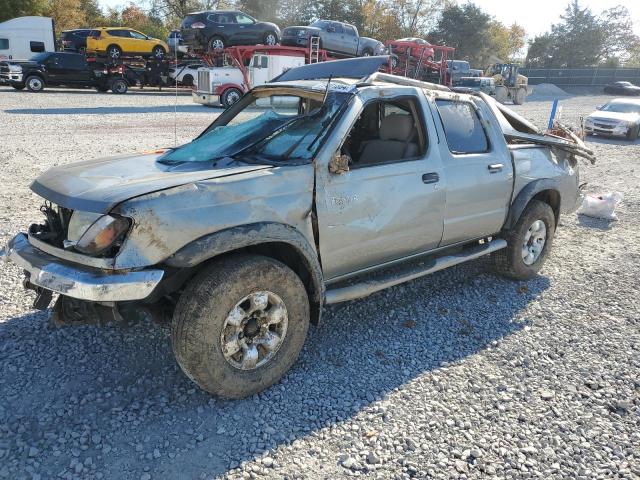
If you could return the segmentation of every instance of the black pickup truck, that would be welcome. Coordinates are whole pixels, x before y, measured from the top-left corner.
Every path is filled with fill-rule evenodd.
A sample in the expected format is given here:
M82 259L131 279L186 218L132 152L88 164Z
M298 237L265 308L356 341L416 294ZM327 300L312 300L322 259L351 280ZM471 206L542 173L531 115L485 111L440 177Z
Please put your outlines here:
M88 62L84 54L56 52L44 52L36 55L27 61L10 61L0 62L0 82L7 83L17 90L27 89L33 92L39 92L48 86L58 86L86 88L93 88L103 92L110 90L114 93L123 94L127 92L129 83L119 70L99 62Z

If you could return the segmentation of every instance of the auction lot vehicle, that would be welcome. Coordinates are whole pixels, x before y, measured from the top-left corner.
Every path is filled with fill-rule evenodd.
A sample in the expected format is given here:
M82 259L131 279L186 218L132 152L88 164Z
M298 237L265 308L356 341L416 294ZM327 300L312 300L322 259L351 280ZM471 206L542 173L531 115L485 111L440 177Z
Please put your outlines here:
M189 13L183 20L181 26L181 33L183 41L190 49L202 51L221 51L230 46L263 44L268 45L275 45L279 42L280 30L278 26L272 23L259 21L241 11L229 10L215 10Z
M104 27L92 30L86 41L86 48L87 52L101 54L105 54L112 59L117 59L125 55L137 55L152 56L158 58L162 58L169 51L169 47L164 41L150 37L142 33L132 29L123 27Z
M604 87L604 93L608 94L619 95L640 96L640 87L637 86L627 81L618 81Z
M223 61L226 65L219 67L203 67L198 70L196 88L192 92L192 99L196 103L212 106L222 106L227 108L240 99L249 89L266 83L289 69L320 61L326 61L327 56L325 51L321 51L316 48L302 48L279 46L255 46L253 47L231 47L227 49Z
M65 51L82 53L86 51L87 43L87 37L91 34L92 30L90 29L78 29L74 30L62 31L60 37L62 50Z
M542 134L535 126L484 94L457 94L444 87L377 72L388 60L387 56L309 64L286 72L275 81L255 88L220 116L192 142L160 152L77 163L52 168L34 181L30 189L43 198L44 221L15 236L1 255L25 271L24 287L37 291L35 306L44 310L57 292L53 320L67 322L120 318L128 310L152 306L172 316L171 336L176 359L187 376L205 390L225 397L238 398L256 393L278 381L298 358L310 323L320 323L323 305L351 300L490 253L499 272L515 279L529 279L537 274L548 256L560 214L574 210L581 199L577 158L596 159L578 138L566 130L567 139Z
M494 97L496 94L496 87L494 79L490 77L462 77L459 82L455 90L463 93L478 92L483 92Z
M367 56L380 55L384 53L385 47L383 43L374 39L360 36L355 26L342 22L327 20L318 20L307 26L294 26L285 28L282 35L282 45L304 47L308 46L312 37L318 37L320 41L320 48L337 55L346 56Z
M24 60L30 58L37 53L55 51L55 42L53 22L52 18L33 16L27 16L10 19L4 22L0 23L0 61L5 60Z
M469 62L460 60L447 60L447 66L451 79L452 85L457 86L463 77L483 77L483 71L479 69L471 69Z
M109 67L102 64L91 64L83 54L56 52L45 52L37 55L27 61L16 61L0 62L0 78L17 90L23 90L25 87L32 92L40 92L47 86L86 87L95 88L100 91L106 91L111 90L115 93L124 94L128 89L128 82L117 72L112 71Z
M503 63L501 64L495 64L489 67L485 73L486 77L493 77L496 87L496 100L502 103L509 101L517 105L523 104L527 96L532 92L528 84L528 79L526 76L519 74L519 65L512 63Z
M589 135L595 134L599 135L615 137L623 137L634 142L640 136L640 99L628 99L618 98L610 101L586 117L584 125L585 133Z

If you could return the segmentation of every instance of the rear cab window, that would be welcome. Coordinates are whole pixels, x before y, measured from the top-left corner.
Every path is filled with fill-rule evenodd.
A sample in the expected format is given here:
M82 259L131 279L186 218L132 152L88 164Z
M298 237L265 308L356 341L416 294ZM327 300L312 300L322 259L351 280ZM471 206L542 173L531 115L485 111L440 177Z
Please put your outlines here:
M453 154L461 154L484 153L490 151L490 144L487 136L480 119L473 105L469 102L453 100L437 99L436 103L446 138L449 149Z

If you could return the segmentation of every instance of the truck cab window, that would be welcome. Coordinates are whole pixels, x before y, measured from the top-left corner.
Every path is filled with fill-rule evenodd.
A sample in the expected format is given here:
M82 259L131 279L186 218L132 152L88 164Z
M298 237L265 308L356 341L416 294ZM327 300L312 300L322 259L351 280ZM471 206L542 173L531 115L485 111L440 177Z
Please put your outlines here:
M401 98L396 100L373 101L367 104L352 128L342 148L342 153L350 157L352 167L357 168L413 159L422 157L426 151L427 144L424 126L417 112L417 100L410 98Z
M459 101L454 101L439 99L436 103L445 133L448 146L450 151L455 154L480 153L489 151L489 142L479 117L471 103Z
M0 38L0 50L8 50L9 48L9 39L4 38Z
M44 42L36 41L30 41L30 51L36 53L40 53L45 51L45 46Z

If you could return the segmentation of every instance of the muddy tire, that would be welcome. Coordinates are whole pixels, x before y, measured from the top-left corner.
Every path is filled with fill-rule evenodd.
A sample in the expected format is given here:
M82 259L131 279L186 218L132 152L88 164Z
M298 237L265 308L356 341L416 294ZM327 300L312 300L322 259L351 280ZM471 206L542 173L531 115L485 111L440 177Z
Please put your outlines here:
M309 325L309 302L304 286L298 276L289 268L277 260L257 255L232 255L222 260L213 262L188 283L178 302L173 318L171 331L173 350L179 365L188 377L207 392L226 398L241 398L260 392L277 382L296 361L304 343Z
M524 104L526 97L527 92L525 88L518 88L514 96L513 101L515 105L520 105Z
M492 254L496 271L502 275L519 280L527 280L535 277L543 265L551 248L555 229L555 217L553 211L549 205L537 200L532 200L526 207L515 226L506 234L507 247Z
M495 98L498 102L503 103L507 101L508 97L508 90L506 87L502 86L497 86L496 89L496 93Z

